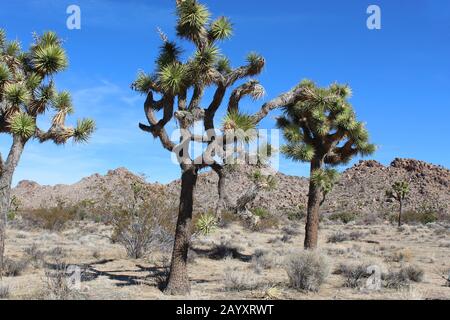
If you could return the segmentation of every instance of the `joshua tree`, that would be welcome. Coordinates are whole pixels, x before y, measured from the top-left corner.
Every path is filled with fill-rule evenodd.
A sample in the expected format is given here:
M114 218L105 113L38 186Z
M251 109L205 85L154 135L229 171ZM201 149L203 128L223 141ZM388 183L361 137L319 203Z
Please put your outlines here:
M52 141L57 144L63 144L72 138L77 142L86 142L93 131L95 126L93 120L87 119L79 121L76 128L66 127L65 122L66 116L74 112L70 95L67 91L56 92L53 76L67 67L67 58L60 39L52 32L45 33L41 36L35 35L34 42L27 52L22 51L18 41L8 42L4 31L0 29L0 133L7 134L12 137L12 143L8 157L4 160L0 155L0 274L3 268L3 262L5 235L5 230L10 202L11 185L14 172L27 142L35 138L40 142ZM44 115L49 108L55 111L50 128L45 132L38 127L38 118Z
M371 154L375 151L375 146L369 143L369 134L362 122L358 122L352 107L348 101L351 95L351 89L345 85L334 84L326 88L319 88L313 82L304 80L299 87L303 89L304 98L295 104L284 106L284 115L278 119L278 126L284 131L284 135L287 141L287 145L283 146L282 151L287 157L295 161L309 162L311 176L309 190L305 241L304 244L307 249L317 248L319 219L319 212L323 197L329 191L336 179L336 173L328 168L346 163L359 154L364 156Z
M240 129L244 132L255 127L272 109L294 103L302 96L302 90L297 87L290 91L266 103L254 114L243 114L238 110L241 99L247 95L255 99L263 97L264 90L257 80L250 80L232 89L238 81L257 75L261 72L265 64L264 57L254 53L248 55L246 65L238 68L232 68L228 59L220 53L217 45L220 41L230 38L232 34L232 24L228 18L220 17L215 20L210 20L211 15L207 8L196 0L176 1L178 19L176 29L178 38L190 41L195 48L193 55L186 60L182 60L181 49L176 42L172 41L160 30L160 34L163 42L156 64L156 71L151 76L140 72L137 79L132 85L133 89L146 95L144 109L149 125L140 124L140 128L161 141L163 147L176 155L181 168L181 187L180 202L170 274L165 292L169 294L187 294L190 290L187 269L187 255L192 232L193 195L197 180L198 172L203 169L211 168L220 176L219 190L223 190L225 164L221 161L226 158L225 150L235 139L228 139L231 131ZM216 115L228 92L231 91L227 107L228 114L224 121L220 132L215 131L215 121ZM174 142L169 136L166 127L172 120L176 120L181 132L181 142ZM194 142L204 144L205 152L198 158L192 158L189 149ZM194 123L202 123L205 135L196 135L191 132ZM214 90L212 101L204 102L204 94L207 89ZM157 114L158 110L163 114L158 121ZM161 98L156 99L155 94Z
M392 199L393 199L399 202L399 207L398 224L399 228L402 224L402 223L403 204L408 195L410 191L410 188L408 183L404 181L400 181L402 182L397 182L392 185L392 189L386 192L386 194L387 198Z

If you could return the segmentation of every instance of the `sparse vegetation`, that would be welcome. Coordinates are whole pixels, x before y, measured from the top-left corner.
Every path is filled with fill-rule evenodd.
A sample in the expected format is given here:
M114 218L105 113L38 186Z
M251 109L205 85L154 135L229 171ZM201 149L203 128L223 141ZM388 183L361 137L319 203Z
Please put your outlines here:
M347 224L351 222L356 220L358 218L358 214L354 212L350 212L346 211L347 212L340 212L332 214L329 218L330 220L335 221L340 221L345 224Z
M254 290L258 288L258 282L256 278L252 275L247 272L242 271L237 268L228 267L224 273L224 289L227 291L237 291Z
M8 299L10 296L10 288L9 286L0 284L0 299Z
M21 275L27 267L28 266L28 262L24 260L13 260L5 257L4 261L4 265L3 274L8 277L16 277Z
M305 251L289 256L285 268L289 278L290 286L295 289L303 291L307 291L318 292L321 286L326 279L329 273L329 265L325 256L315 251Z
M162 219L169 217L172 208L168 207L162 200L162 195L152 194L148 192L143 184L139 183L132 184L133 196L130 200L128 208L114 210L110 216L110 223L114 228L112 237L112 241L122 244L125 248L129 257L136 259L142 258L150 248L159 248L163 247L167 249L174 242L171 236L162 226Z

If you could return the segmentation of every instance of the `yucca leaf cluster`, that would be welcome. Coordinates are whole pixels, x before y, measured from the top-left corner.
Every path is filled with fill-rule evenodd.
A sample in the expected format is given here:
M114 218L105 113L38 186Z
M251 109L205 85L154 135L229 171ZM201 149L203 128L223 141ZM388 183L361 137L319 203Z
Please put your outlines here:
M8 41L5 30L0 30L0 132L7 133L21 137L26 140L36 138L42 142L50 140L58 144L66 143L71 137L76 141L86 141L95 128L94 122L88 119L79 122L76 128L65 127L66 117L74 112L73 102L70 93L66 91L58 92L54 81L54 76L68 67L68 61L66 53L63 47L63 43L54 32L49 31L41 35L34 34L34 41L28 51L23 51L19 41ZM39 129L37 125L38 117L43 115L49 110L54 111L51 128L45 132Z
M369 140L369 134L363 122L358 121L352 106L348 101L352 94L352 90L348 85L334 84L325 88L321 88L309 80L304 80L299 86L304 91L304 98L295 104L284 107L284 113L277 121L278 127L283 130L284 136L287 143L281 150L287 157L295 161L308 162L316 160L326 165L334 166L347 163L356 155L366 156L371 154L377 149ZM320 171L316 174L323 178L325 172Z

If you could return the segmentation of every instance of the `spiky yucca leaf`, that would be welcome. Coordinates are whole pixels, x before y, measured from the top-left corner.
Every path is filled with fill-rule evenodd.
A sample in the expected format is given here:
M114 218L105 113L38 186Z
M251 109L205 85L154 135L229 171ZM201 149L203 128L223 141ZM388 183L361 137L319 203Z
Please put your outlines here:
M37 89L38 88L42 81L42 77L39 75L35 73L32 73L26 80L26 85L29 90L33 91Z
M215 231L216 231L218 227L218 223L216 218L213 214L209 213L205 213L200 216L196 223L196 228L198 233L204 236L207 236L211 234Z
M50 75L56 73L65 69L68 65L66 54L63 48L57 45L50 45L45 47L39 46L35 49L33 57L33 61L36 71L44 75Z
M88 141L95 130L96 126L94 120L90 119L84 119L82 120L78 120L77 125L78 126L74 129L73 138L76 143L85 143Z
M174 42L167 41L161 46L160 51L160 53L156 62L157 66L158 64L158 69L160 70L166 66L175 62L179 60L179 57L182 52L181 48Z
M289 123L289 124L283 127L283 134L286 140L291 143L298 143L302 142L304 138L303 135L299 129L295 126ZM282 121L280 117L279 121ZM280 125L279 123L279 128L281 128ZM280 124L283 125L283 123Z
M49 46L60 46L61 44L61 42L56 33L52 31L46 31L38 40L40 45L44 47Z
M25 85L18 83L9 83L5 85L4 92L6 100L12 105L14 106L18 106L22 104L26 104L30 99L31 97L29 92Z
M263 69L265 65L265 60L260 54L253 52L247 56L247 62L249 66L249 74L252 75L256 75L260 73Z
M156 80L154 76L150 75L147 74L141 71L138 74L137 78L132 85L132 89L145 94L149 92L155 86L155 82Z
M205 26L208 22L210 18L210 13L204 5L199 3L195 0L184 0L177 8L178 22L177 27L177 31L179 36L187 38L193 40L197 37L205 30Z
M210 32L214 40L222 40L227 39L231 37L233 33L233 29L232 24L228 18L226 17L220 17L211 24Z
M245 132L256 129L256 125L253 119L250 115L238 112L239 111L231 111L224 118L222 126L225 131L232 130L241 130Z
M325 195L326 195L331 192L334 186L339 179L340 175L337 170L333 169L320 169L313 171L311 178L311 179L316 186L320 188Z
M215 67L217 71L223 74L226 74L232 71L232 69L230 64L230 60L226 57L222 56L217 60L216 65Z
M174 63L164 67L159 74L161 86L165 91L175 95L179 93L186 87L187 83L188 70L187 70L186 66L180 63Z
M6 44L6 34L5 30L0 28L0 50L3 50Z
M281 148L281 152L288 158L294 161L303 162L307 162L312 161L315 155L315 151L313 146L301 143L302 144L288 144L284 146Z
M11 118L10 123L10 129L13 134L18 135L25 139L27 139L34 135L36 128L35 120L30 116L27 114L20 112L18 112Z
M11 76L11 73L7 65L3 63L0 63L0 84L2 84L4 82L9 80Z
M348 85L343 85L336 83L335 83L330 86L330 92L339 96L342 98L347 99L351 98L353 93L351 87Z
M21 49L21 45L19 41L16 40L8 43L7 43L5 52L7 56L15 57L20 53Z
M72 100L70 93L67 91L62 91L54 96L52 101L54 108L58 110L63 112L68 115L72 114L74 111Z
M218 60L218 57L220 53L219 49L216 46L212 45L208 46L201 51L197 51L195 54L193 62L195 67L194 73L195 72L200 72L206 70L213 67L214 63Z

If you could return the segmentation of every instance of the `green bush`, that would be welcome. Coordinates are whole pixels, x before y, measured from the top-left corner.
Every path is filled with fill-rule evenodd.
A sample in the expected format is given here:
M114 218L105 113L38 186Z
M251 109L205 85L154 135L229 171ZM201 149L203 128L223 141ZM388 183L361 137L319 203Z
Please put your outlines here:
M264 219L270 216L270 212L266 209L262 208L256 208L252 210L252 213L256 216L262 219Z

